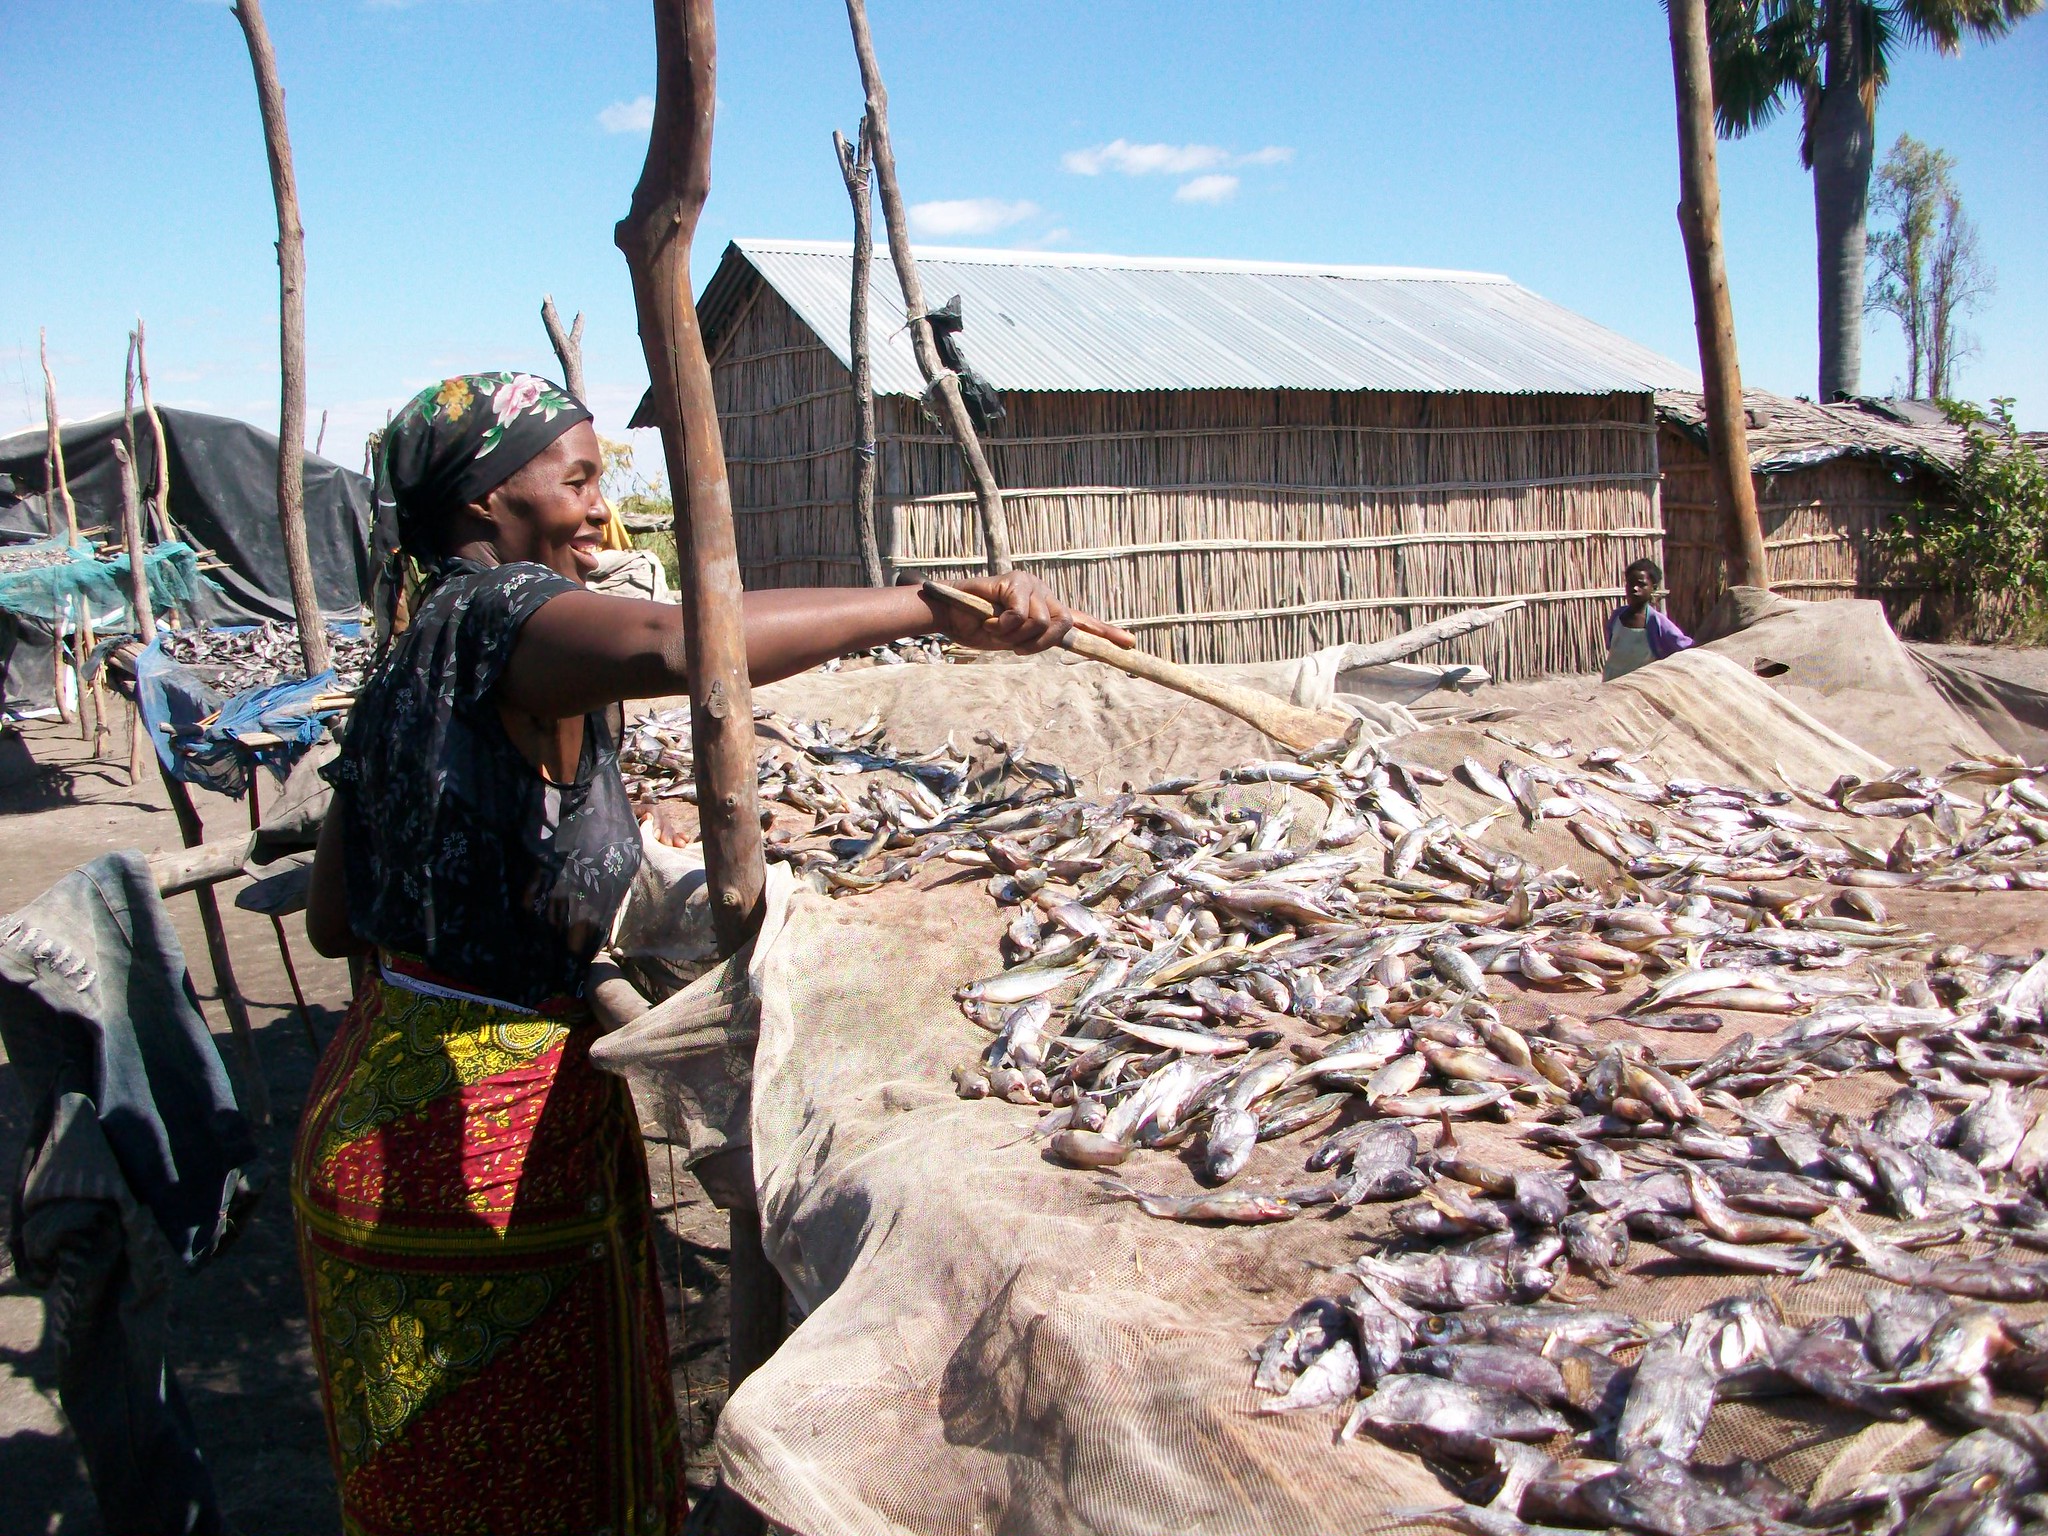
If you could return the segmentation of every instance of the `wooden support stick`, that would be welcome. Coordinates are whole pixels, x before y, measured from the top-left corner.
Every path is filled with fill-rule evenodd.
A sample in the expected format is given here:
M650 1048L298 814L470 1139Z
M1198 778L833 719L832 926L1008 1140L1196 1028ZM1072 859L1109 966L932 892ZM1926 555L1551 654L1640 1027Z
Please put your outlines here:
M541 311L541 319L563 370L563 381L572 396L587 407L581 340L584 328L584 315L579 311L574 317L571 327L565 333L551 295L544 295Z
M1722 240L1708 35L1708 0L1668 0L1667 8L1676 95L1681 196L1677 211L1689 269L1701 363L1711 476L1723 521L1728 583L1769 588L1769 569L1749 467L1740 370Z
M1304 751L1345 735L1354 722L1352 716L1306 710L1259 691L1230 684L1139 650L1128 650L1086 631L1071 627L1059 642L1066 650L1209 704L1248 723L1293 750ZM930 579L923 584L924 591L988 618L995 615L994 607L979 597Z
M892 258L902 292L915 358L937 406L940 420L965 457L980 516L987 570L995 575L1013 568L1003 495L986 458L960 390L957 376L942 364L927 317L928 310L911 247L907 217L898 181L888 123L887 100L863 0L847 0L847 8L866 99L866 124Z
M133 463L128 445L117 439L113 446L120 478L122 536L129 567L129 595L139 641L146 646L154 639L155 625ZM131 786L139 781L145 752L153 750L148 742L138 696L133 707L128 775Z
M291 952L281 913L274 909L268 912L281 960L312 1055L317 1062L321 1054L319 1042ZM258 764L249 762L247 799L250 830L250 842L253 849L261 822Z
M1435 645L1491 625L1527 607L1526 600L1518 598L1492 606L1472 609L1423 625L1382 641L1348 647L1340 671L1394 662Z
M148 864L161 896L166 898L238 877L253 850L254 836L250 834L150 855Z
M752 708L730 498L711 376L693 301L688 249L709 188L715 81L715 37L712 0L656 0L657 86L655 117L645 168L616 236L632 276L642 339L674 497L686 653L693 697L692 732L713 919L722 950L734 953L752 933L766 877L758 807Z
M875 517L875 490L878 471L875 410L872 386L869 323L870 276L872 256L872 145L868 119L863 116L853 147L835 130L833 134L834 151L852 204L854 232L850 304L850 348L854 419L854 505L863 573L870 587L882 587L886 580L880 554Z
M255 77L278 224L277 256L280 274L281 400L277 478L277 510L303 660L308 678L329 669L330 648L313 581L304 518L305 326L304 292L305 278L304 240L287 125L284 94L259 0L237 0L232 10L245 35Z
M260 1124L268 1125L273 1117L270 1093L257 1048L250 1017L236 979L216 896L210 883L193 886L199 909L209 959L223 1008L229 1020L242 1070L241 1074L252 1114ZM166 769L159 758L159 769L186 848L197 850L204 844L204 829L187 787Z
M744 945L757 926L765 880L751 693L741 609L742 592L716 401L689 274L690 245L709 191L716 90L715 18L712 0L654 0L656 59L655 112L644 169L615 237L631 273L639 324L674 500L680 595L692 703L691 732L712 919L720 951L730 956ZM758 1214L734 1212L728 1374L733 1385L780 1340L788 1301L771 1265L751 1262L759 1252Z
M82 591L77 594L78 613L71 635L72 664L76 686L77 720L82 741L91 741L95 760L101 756L110 733L105 692L97 678L87 683L87 666L96 643L89 595ZM46 463L52 477L45 490L63 504L68 544L75 548L80 542L75 501L70 492L62 444L53 374L48 359L46 331L39 330L40 358L45 385L46 431ZM60 647L64 622L58 621ZM92 719L88 726L88 702ZM67 610L73 599L66 598ZM54 513L50 514L54 533Z
M153 403L146 363L146 332L143 320L138 316L134 332L136 372L145 414L151 424L155 462L148 508L153 535L159 542L169 542L172 537L168 498L169 493L168 448L167 438L161 417Z
M53 375L48 360L46 330L39 327L39 351L45 387L46 428L44 481L46 529L53 540L58 534L57 516L60 508L64 511L69 542L77 541L75 509L71 504L65 473ZM61 670L64 665L66 623L58 614L51 614L56 633L54 668L58 670L55 691L61 719L68 721L75 719L83 732L85 703L82 671L73 666L73 691L76 714L66 704Z
M52 538L57 534L56 513L60 505L64 515L67 538L73 545L79 540L75 504L69 491L62 445L54 379L48 358L46 330L39 328L39 353L45 388L46 434L46 514L48 530Z

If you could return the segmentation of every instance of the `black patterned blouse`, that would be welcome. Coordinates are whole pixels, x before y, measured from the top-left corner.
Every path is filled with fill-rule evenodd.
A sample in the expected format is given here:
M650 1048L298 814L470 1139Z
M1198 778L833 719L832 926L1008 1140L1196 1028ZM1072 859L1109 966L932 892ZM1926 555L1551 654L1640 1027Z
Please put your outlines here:
M346 795L346 879L350 925L358 938L420 961L461 988L524 1007L581 993L586 973L639 864L642 847L617 765L617 748L603 714L587 715L581 761L573 784L549 783L517 748L503 727L493 695L525 620L574 583L538 564L520 562L490 568L459 559L428 593L357 699L340 754L322 773Z

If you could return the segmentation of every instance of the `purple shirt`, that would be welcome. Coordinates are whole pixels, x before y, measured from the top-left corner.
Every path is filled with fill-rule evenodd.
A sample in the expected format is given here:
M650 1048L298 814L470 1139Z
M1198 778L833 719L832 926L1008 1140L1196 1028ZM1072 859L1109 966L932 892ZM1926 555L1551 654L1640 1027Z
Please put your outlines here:
M1645 632L1653 659L1660 660L1692 646L1693 640L1662 612L1652 605L1645 609ZM1613 610L1607 621L1605 631L1607 644L1612 647L1616 627L1629 610L1624 606Z

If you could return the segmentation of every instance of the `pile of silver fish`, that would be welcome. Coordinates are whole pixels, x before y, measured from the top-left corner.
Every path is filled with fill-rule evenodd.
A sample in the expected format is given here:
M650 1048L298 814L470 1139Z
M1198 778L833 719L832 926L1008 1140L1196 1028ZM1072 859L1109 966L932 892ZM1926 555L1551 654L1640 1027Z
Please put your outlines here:
M170 659L195 671L215 690L228 697L306 676L296 623L266 622L255 626L226 629L179 629L162 631L163 651ZM377 642L373 632L350 636L330 629L329 642L337 692L358 689L376 656Z
M925 863L952 851L978 847L984 824L1039 800L1056 797L1074 805L1073 783L1061 768L1024 757L997 738L983 733L966 752L948 740L923 753L900 753L890 746L878 716L850 728L756 710L758 794L770 814L767 856L790 864L819 890L834 894L865 891L910 876ZM620 767L630 800L643 807L667 798L695 803L694 760L687 710L656 711L629 722L620 745Z
M1553 768L1569 748L1541 743L1494 773L1467 759L1458 776L1500 809L1466 825L1431 805L1434 773L1335 742L1315 761L1258 763L1099 804L1049 801L979 820L979 849L994 898L1013 907L1008 968L960 989L961 1009L994 1036L980 1060L955 1073L960 1094L1049 1105L1037 1129L1051 1159L1085 1169L1116 1169L1141 1148L1186 1149L1207 1188L1172 1194L1104 1178L1102 1192L1165 1220L1251 1223L1380 1204L1382 1235L1350 1265L1339 1293L1310 1299L1254 1355L1266 1412L1344 1409L1343 1438L1368 1433L1499 1484L1492 1501L1446 1514L1474 1531L1519 1532L1531 1521L1661 1533L1845 1522L1880 1530L2007 1530L2040 1516L2048 1422L2003 1411L1994 1386L2048 1383L2048 1334L2033 1334L1991 1304L2048 1300L2048 1266L2023 1254L2048 1244L2048 1111L2015 1092L2048 1076L2048 959L1979 954L1891 920L1874 887L2040 888L2046 793L2023 763L1974 762L1815 791L1654 782L1613 750ZM1736 1476L1691 1461L1717 1399L1801 1391L1879 1418L1924 1412L1972 1433L1923 1474L1878 1479L1818 1513L1753 1469ZM1805 1280L1847 1266L1913 1289L1875 1304L1870 1317L1793 1326L1765 1296L1738 1296L1672 1329L1546 1299L1571 1272L1607 1286L1630 1264L1633 1242L1684 1268ZM1606 887L1486 847L1488 824L1559 819L1624 871ZM1530 989L1616 995L1607 1016L1510 1026L1493 996L1503 975ZM1742 1033L1696 1060L1649 1048L1638 1031L1728 1033L1716 1010L1793 1017L1777 1034ZM1258 1143L1308 1133L1303 1180L1276 1190L1232 1188ZM1817 1103L1836 1078L1892 1071L1906 1082L1867 1123ZM1275 810L1228 804L1233 784L1305 790Z
M881 666L893 666L909 664L945 664L952 660L948 642L941 636L925 635L896 640L844 658L833 658L823 663L817 670L828 673L840 671L848 661L866 661Z

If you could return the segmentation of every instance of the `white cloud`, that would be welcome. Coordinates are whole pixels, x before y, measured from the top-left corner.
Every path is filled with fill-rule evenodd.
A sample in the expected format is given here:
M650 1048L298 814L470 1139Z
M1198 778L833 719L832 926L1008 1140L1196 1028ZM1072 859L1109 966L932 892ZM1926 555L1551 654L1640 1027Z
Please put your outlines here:
M1062 167L1071 173L1090 176L1113 172L1129 176L1160 175L1184 176L1228 166L1273 165L1291 160L1294 150L1283 146L1270 146L1242 155L1235 155L1219 146L1199 144L1135 144L1121 137L1107 144L1069 151L1062 158Z
M1194 178L1181 185L1173 195L1176 202L1219 204L1230 200L1240 187L1240 178L1224 174L1209 174Z
M1064 226L1056 226L1038 235L1012 241L1009 248L1026 251L1055 249L1072 238L1072 231Z
M1228 153L1218 146L1202 145L1135 144L1121 138L1107 144L1068 152L1062 159L1063 168L1072 173L1091 176L1113 171L1132 176L1151 174L1183 175L1212 168L1228 161Z
M628 101L617 102L603 108L597 115L597 120L605 132L613 134L648 133L653 125L655 103L651 95L643 95Z
M928 202L914 205L909 210L913 233L930 237L946 237L987 234L1016 225L1040 213L1038 206L1030 201L1006 201L992 197Z

